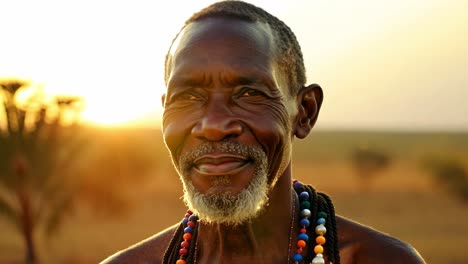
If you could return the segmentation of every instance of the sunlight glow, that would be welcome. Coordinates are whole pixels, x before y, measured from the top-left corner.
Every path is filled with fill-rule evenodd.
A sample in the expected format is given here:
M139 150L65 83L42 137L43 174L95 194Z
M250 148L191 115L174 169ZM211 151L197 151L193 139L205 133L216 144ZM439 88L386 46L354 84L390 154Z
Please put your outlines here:
M384 1L362 0L357 1L319 0L315 1L303 0L279 1L251 0L286 22L295 32L301 44L305 58L308 80L322 85L326 95L318 126L350 128L367 127L395 127L406 128L415 126L433 128L447 127L468 129L468 123L458 117L468 115L468 107L460 98L468 98L466 71L468 67L468 49L462 44L468 31L468 19L463 10L468 9L466 1L413 0ZM86 106L82 114L82 120L92 124L120 126L159 126L162 109L160 99L165 89L163 71L164 56L172 39L188 17L195 11L215 1L212 0L192 1L173 0L162 3L152 1L122 2L92 1L88 0L76 2L47 0L43 1L0 1L0 10L5 10L0 17L0 29L4 37L0 43L0 77L9 76L30 79L44 86L47 93L82 96ZM439 87L448 84L442 97ZM437 105L436 109L427 110L427 105Z

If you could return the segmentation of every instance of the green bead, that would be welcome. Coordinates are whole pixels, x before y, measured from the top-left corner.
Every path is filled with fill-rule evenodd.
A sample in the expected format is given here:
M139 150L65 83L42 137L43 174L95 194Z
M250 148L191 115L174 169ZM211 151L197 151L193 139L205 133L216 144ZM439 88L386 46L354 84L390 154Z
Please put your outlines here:
M301 206L300 204L301 209L310 209L310 202L308 201L305 201L301 202Z
M318 217L321 218L326 218L327 216L328 215L324 212L318 212Z

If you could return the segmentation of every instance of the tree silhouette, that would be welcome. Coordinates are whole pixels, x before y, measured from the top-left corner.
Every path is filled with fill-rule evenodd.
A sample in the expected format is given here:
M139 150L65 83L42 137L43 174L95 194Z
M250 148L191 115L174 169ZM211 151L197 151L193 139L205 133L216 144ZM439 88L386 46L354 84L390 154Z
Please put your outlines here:
M76 159L77 154L82 150L84 145L75 121L79 110L79 98L73 97L57 97L52 102L48 102L37 92L21 103L17 98L20 90L29 86L28 81L16 80L2 80L0 84L0 101L3 105L4 111L0 111L0 213L16 227L23 237L26 249L25 263L37 263L38 259L35 241L35 236L39 229L49 236L58 228L64 216L68 214L79 185L73 184L76 178L68 177Z

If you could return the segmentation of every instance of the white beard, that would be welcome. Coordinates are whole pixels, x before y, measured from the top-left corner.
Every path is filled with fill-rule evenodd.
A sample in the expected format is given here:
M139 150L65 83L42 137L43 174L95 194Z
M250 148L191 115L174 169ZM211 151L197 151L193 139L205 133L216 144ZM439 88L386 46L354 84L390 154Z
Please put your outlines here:
M182 166L178 170L184 189L184 202L193 212L199 216L200 220L209 223L215 223L231 225L237 225L256 217L268 202L268 193L269 189L267 172L268 162L265 152L259 148L244 145L230 141L219 143L205 143L200 145L196 150L182 155L179 164ZM237 154L247 157L253 161L256 166L254 173L251 180L246 188L236 195L229 192L202 194L194 186L188 175L188 171L194 159L200 156L214 151ZM214 181L225 183L229 183L229 176L214 176Z

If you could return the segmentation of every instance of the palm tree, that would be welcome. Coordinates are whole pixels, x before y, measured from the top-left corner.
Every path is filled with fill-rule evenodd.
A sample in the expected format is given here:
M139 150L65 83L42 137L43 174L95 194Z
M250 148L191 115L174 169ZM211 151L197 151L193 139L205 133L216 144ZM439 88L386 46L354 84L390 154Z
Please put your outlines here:
M71 208L77 185L73 184L74 178L68 177L75 157L82 150L83 146L76 123L72 121L72 125L67 127L63 125L64 114L68 111L76 112L80 110L76 106L80 99L71 97L57 99L51 103L46 103L37 93L23 107L17 102L16 97L20 90L28 86L29 82L18 80L2 80L0 84L0 101L3 105L3 116L0 110L0 213L16 227L23 237L26 250L25 263L37 263L38 259L35 241L35 235L39 229L50 235L55 231Z

